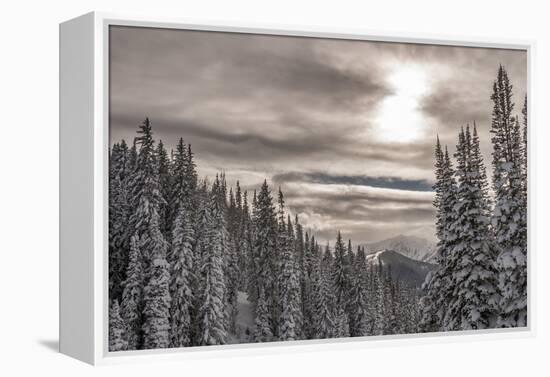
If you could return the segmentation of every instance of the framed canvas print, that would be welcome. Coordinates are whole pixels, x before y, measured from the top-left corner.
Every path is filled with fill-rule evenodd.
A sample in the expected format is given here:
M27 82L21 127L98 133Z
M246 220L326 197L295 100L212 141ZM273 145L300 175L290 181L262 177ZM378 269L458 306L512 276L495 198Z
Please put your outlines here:
M444 335L481 336L528 334L533 330L530 306L529 197L529 74L531 45L527 43L434 40L417 37L309 30L259 29L238 25L200 25L89 13L60 25L60 218L60 351L92 364L135 358L188 355L192 353L271 352L276 347L324 347L376 340L411 341Z

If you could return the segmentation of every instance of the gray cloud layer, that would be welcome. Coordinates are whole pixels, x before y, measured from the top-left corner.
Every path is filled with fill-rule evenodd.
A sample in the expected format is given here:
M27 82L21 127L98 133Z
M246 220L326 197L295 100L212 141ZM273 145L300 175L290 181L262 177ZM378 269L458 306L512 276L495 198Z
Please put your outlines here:
M305 223L323 237L331 237L338 228L357 241L373 240L401 233L410 233L424 236L433 234L432 182L432 151L436 133L454 151L455 137L460 125L476 120L486 158L490 157L489 130L491 103L489 98L493 79L499 64L506 66L514 84L517 102L524 96L526 85L526 53L519 51L275 36L126 27L112 27L110 34L110 135L112 143L122 138L132 139L137 125L147 116L152 120L155 134L172 148L180 136L192 144L196 154L200 174L211 176L222 168L232 184L238 179L246 188L253 189L265 178L284 189L292 212L301 214ZM423 125L421 136L406 143L377 138L382 125L377 115L385 100L396 94L396 89L388 80L389 75L403 67L416 67L424 72L428 89L417 102Z

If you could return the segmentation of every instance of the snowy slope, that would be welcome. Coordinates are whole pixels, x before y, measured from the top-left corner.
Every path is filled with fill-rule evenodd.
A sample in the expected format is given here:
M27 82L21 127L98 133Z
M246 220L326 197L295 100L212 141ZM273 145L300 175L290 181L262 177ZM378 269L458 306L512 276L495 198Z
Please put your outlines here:
M392 277L408 284L419 287L422 285L428 272L434 269L437 265L412 259L392 250L383 250L367 255L367 263L371 266L380 264L385 268L391 267Z
M376 242L364 244L366 251L368 254L383 250L393 250L409 258L420 261L429 262L433 262L433 258L435 254L435 244L421 237L412 236L398 235L398 236Z

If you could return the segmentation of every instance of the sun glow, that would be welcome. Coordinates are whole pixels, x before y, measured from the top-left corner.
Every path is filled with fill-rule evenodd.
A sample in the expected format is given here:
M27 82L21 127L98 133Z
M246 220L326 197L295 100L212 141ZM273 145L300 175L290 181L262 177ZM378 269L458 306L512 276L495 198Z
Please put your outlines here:
M376 135L383 141L388 142L398 142L402 143L411 142L420 138L426 127L426 122L419 108L419 103L423 96L427 95L428 89L426 73L420 68L415 66L406 66L402 67L396 67L387 78L387 82L393 88L393 93L385 98L380 106L378 116L376 117L377 131Z

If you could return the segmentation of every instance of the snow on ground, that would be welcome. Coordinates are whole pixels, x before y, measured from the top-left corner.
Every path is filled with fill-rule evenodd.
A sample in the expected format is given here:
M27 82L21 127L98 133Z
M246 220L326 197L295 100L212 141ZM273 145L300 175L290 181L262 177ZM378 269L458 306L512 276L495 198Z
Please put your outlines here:
M376 263L376 264L384 266L384 262L383 262L382 258L380 258L381 255L387 251L385 249L375 253L367 255L366 257L367 261L367 263L371 264L371 265Z

